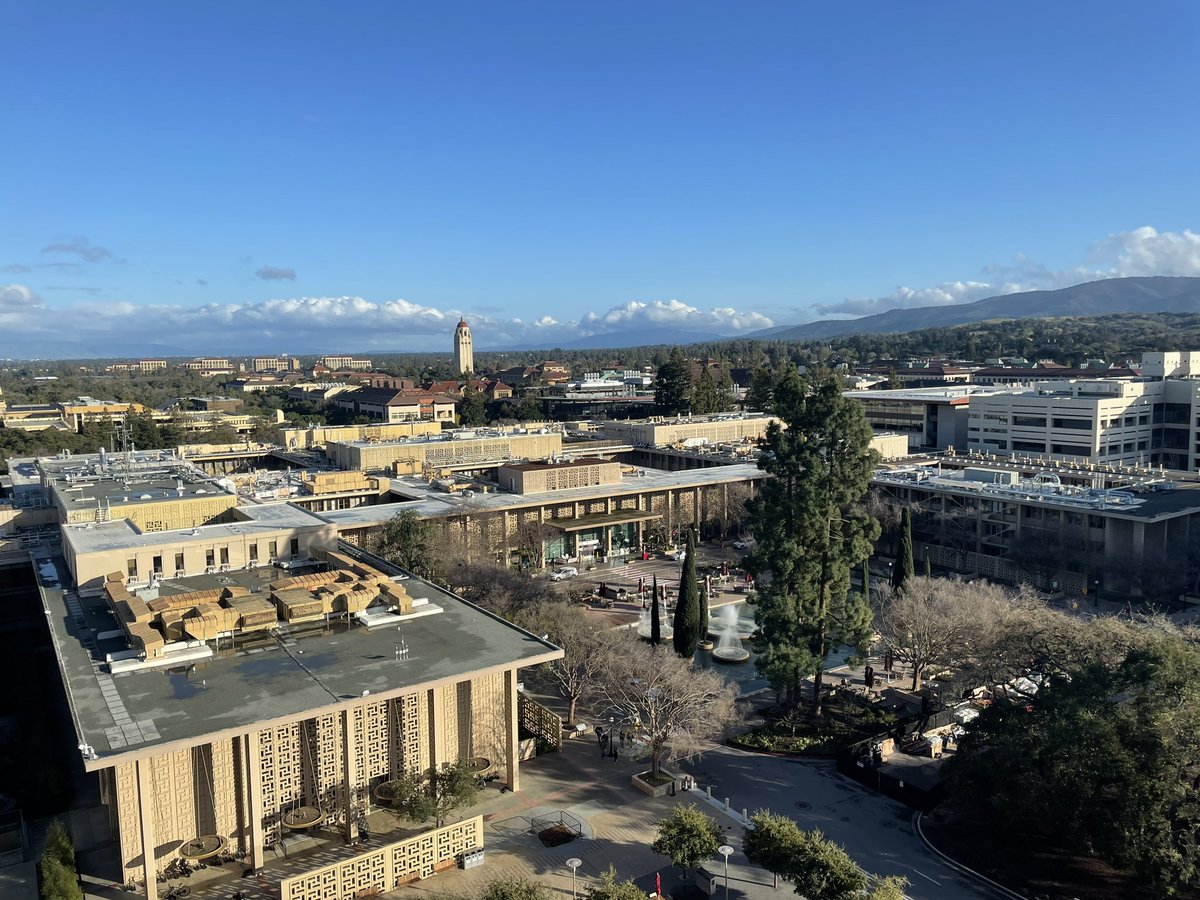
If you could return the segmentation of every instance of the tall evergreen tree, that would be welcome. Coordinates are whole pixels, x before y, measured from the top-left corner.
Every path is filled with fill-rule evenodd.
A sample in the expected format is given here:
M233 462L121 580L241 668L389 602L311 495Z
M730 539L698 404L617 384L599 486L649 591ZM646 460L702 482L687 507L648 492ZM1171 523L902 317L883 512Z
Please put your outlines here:
M652 597L651 614L650 643L655 646L660 645L662 640L661 635L661 615L657 575L654 575L652 582Z
M891 584L897 590L901 589L906 581L915 575L912 540L911 519L911 512L906 506L902 511L900 527L901 533L898 555L893 567L891 577Z
M757 597L759 634L756 644L758 669L789 705L800 703L804 679L811 675L815 680L812 715L820 715L824 663L830 651L841 643L864 648L871 634L871 611L860 594L850 594L850 569L868 556L879 533L878 523L865 512L862 503L878 456L870 446L871 430L858 403L845 397L835 379L827 376L803 381L793 367L780 379L774 393L775 413L783 422L770 425L758 466L769 474L756 497L749 501L750 529L759 542L747 561L753 574L773 573Z
M714 413L720 410L721 400L719 389L707 366L702 366L693 389L691 409L694 414L704 415Z
M776 378L766 366L759 366L753 372L748 386L744 404L747 408L762 412L770 412L773 408L773 398Z
M700 635L700 601L695 558L695 530L689 527L687 531L686 547L673 626L673 645L676 653L687 659L691 659L695 652Z
M691 382L688 363L679 347L674 347L668 360L660 365L657 373L655 389L655 406L658 413L665 415L688 413L690 409Z
M487 421L485 400L482 393L469 383L464 389L462 399L459 405L461 426L469 427L484 425Z

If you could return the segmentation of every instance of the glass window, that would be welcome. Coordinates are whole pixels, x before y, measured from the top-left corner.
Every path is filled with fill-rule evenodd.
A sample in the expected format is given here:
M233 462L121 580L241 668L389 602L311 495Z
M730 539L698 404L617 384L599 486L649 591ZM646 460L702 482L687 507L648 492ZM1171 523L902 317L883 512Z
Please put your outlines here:
M206 566L211 567L215 565L215 548L210 548L206 550Z
M127 573L129 577L136 577L138 569L136 558L127 558Z
M184 554L180 552L175 554L175 567L176 571L183 571L185 567L184 558Z
M228 547L221 547L220 550L220 561L222 565L229 565L229 551Z

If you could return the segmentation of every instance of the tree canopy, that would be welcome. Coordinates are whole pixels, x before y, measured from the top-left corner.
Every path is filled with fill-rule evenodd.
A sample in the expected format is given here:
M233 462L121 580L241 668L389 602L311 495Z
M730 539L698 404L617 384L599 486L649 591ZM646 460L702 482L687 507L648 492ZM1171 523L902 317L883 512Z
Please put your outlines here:
M859 404L845 397L832 377L802 380L793 368L775 387L775 412L783 422L770 424L758 466L768 474L755 498L749 502L750 530L758 542L747 561L754 574L772 573L756 599L759 630L755 645L759 670L788 704L800 703L804 678L814 676L813 715L819 714L824 660L839 643L863 647L870 635L871 611L861 595L850 593L850 569L869 555L880 528L862 505L878 455L870 448L871 432Z
M685 870L699 866L704 861L715 857L722 840L722 834L715 820L690 803L675 807L670 816L658 822L658 835L651 848L657 854L670 858L673 864Z
M437 570L434 551L434 527L420 517L415 511L406 510L398 513L384 523L382 530L374 540L373 549L377 554L420 577L435 578Z
M1200 705L1200 650L1189 634L1162 627L1117 626L1125 634L1098 654L1090 643L1059 645L1065 652L1024 691L998 695L971 725L946 770L954 805L1003 827L1041 834L1072 851L1094 854L1118 867L1131 869L1167 893L1200 883Z
M666 361L659 366L655 384L655 407L657 412L664 415L687 414L691 408L691 383L689 365L680 348L675 346Z
M694 670L690 660L683 660L669 648L652 645L641 640L632 632L624 630L613 638L613 652L620 663L605 668L601 690L607 702L620 709L628 720L634 722L639 738L632 753L650 757L652 774L658 774L664 761L693 755L701 751L710 740L722 734L735 719L735 690L718 674L710 670Z
M390 798L396 809L406 818L415 822L424 822L434 818L438 827L444 824L446 817L455 809L472 806L477 801L478 791L474 774L465 758L455 762L432 768L423 773L408 773L389 783Z
M701 636L700 629L701 614L699 588L696 569L696 546L694 529L688 527L682 574L673 625L673 645L676 652L682 657L690 660L694 655Z

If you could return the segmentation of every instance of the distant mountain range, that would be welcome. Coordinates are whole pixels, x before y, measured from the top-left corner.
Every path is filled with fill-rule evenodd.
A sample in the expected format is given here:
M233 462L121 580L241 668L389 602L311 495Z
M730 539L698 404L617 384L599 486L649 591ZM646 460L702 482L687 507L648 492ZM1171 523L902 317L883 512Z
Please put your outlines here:
M877 334L900 333L978 322L1023 318L1082 317L1121 313L1200 312L1200 277L1177 277L1153 276L1116 278L1086 283L1051 291L1034 291L996 296L964 304L895 309L862 318L818 321L805 324L770 328L745 336L760 339L794 341L831 338L851 334Z

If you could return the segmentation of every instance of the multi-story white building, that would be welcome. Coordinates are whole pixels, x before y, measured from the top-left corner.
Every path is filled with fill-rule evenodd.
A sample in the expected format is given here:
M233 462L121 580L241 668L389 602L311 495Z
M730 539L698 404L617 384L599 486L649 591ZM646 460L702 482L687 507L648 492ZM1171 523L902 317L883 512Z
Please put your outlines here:
M346 355L322 356L318 363L332 370L369 371L372 367L372 361L366 358L361 359Z
M1028 389L975 397L970 402L968 426L968 451L1053 458L1104 465L1152 465L1187 471L1200 471L1200 381L1169 377L1161 381L1110 379L1037 384Z
M279 357L261 357L251 358L251 370L256 373L267 372L296 371L300 369L299 359L286 356Z

